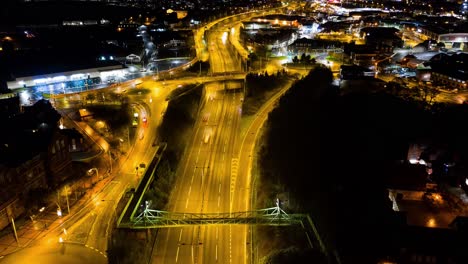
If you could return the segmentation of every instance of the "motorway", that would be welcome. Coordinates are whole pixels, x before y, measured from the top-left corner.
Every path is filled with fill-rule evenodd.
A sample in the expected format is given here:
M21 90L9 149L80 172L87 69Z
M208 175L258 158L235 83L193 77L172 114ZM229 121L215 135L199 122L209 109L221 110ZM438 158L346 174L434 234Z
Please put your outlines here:
M205 84L205 95L191 141L177 171L176 184L172 192L168 208L171 212L184 212L209 213L226 212L230 211L231 166L236 153L238 152L237 143L240 127L241 110L243 94L242 83L236 82L219 82ZM239 239L244 240L246 227L226 225L224 226L205 226L179 227L160 230L158 234L153 252L153 263L234 263L239 263L238 259L243 259L247 256L245 243L236 243ZM223 30L208 30L207 41L210 53L209 57L212 73L232 72L239 71L239 64L226 46L230 45L227 38L228 31ZM216 28L226 29L229 25L224 25Z
M174 212L201 213L219 213L245 211L250 210L250 170L251 164L243 159L243 165L238 164L242 145L245 151L252 151L254 139L250 136L247 140L241 142L240 133L240 121L242 114L243 84L238 82L227 82L205 84L205 94L191 141L176 173L176 183L171 195L167 210ZM180 227L161 229L157 236L153 252L152 263L250 263L250 245L249 228L245 225L206 225L200 226ZM235 72L240 71L241 64L233 53L240 47L233 47L229 40L230 30L238 21L230 21L229 24L222 22L216 25L210 25L206 32L210 64L212 73ZM274 104L270 103L249 129L255 138L259 128L266 118L266 111L270 111ZM243 168L238 175L239 167ZM277 95L274 100L280 97Z

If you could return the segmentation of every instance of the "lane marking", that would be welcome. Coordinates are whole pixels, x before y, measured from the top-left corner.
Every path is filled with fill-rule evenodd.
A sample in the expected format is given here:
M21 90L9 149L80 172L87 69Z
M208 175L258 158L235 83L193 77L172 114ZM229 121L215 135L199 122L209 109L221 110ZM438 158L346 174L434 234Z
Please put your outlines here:
M179 239L179 243L181 241L182 233L183 229L181 229L180 232Z
M230 263L232 263L232 229L231 227L233 226L229 225L229 251Z
M196 262L194 260L194 255L193 246L192 244L191 249L192 263Z
M180 247L179 245L177 248L175 263L176 262L177 263L178 262L178 258Z
M195 172L192 174L191 183L193 183L193 179L194 179Z

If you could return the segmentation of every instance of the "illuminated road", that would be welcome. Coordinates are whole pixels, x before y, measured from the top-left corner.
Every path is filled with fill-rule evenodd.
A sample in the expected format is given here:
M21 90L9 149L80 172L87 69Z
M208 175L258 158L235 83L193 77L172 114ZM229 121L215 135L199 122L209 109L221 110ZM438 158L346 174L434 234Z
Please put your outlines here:
M135 141L127 157L123 158L121 166L114 164L114 177L100 192L89 194L91 198L82 208L73 208L69 217L63 220L61 224L51 227L49 233L32 243L29 248L21 250L3 259L2 262L9 263L9 261L21 259L26 263L107 263L106 254L109 233L114 226L115 216L115 207L118 201L125 191L136 186L137 180L143 173L140 168L137 175L136 167L142 163L149 164L155 153L157 147L151 147L156 138L156 130L161 121L161 114L167 107L166 97L176 86L176 82L163 84L155 81L148 77L142 84L150 92L133 95L129 95L130 101L134 103L134 108L142 116L147 117L147 124L141 122L137 128L129 128L136 129ZM71 99L64 96L56 99L59 105L68 105L65 101ZM130 88L128 83L127 86L115 88L117 92ZM59 244L59 237L63 238L65 244ZM88 252L95 252L99 258ZM40 255L37 259L32 256Z
M46 246L29 248L24 249L18 253L12 254L7 256L1 260L1 263L10 264L26 263L45 264L51 263L72 264L79 264L86 263L101 264L107 263L107 259L100 252L90 248L74 244L60 244L55 241L48 242Z
M204 101L204 106L201 115L195 126L192 141L177 173L177 181L168 206L169 210L175 212L229 212L230 167L233 155L235 142L239 129L241 98L240 93L226 93L222 91L215 92L222 83L213 83L206 85L207 95ZM190 227L163 229L159 231L153 258L153 263L215 263L229 263L229 243L230 239L229 226L199 226Z
M211 83L205 85L205 96L198 120L195 125L192 139L177 171L176 184L171 195L168 210L174 212L216 213L218 212L243 211L250 207L250 190L245 186L250 186L250 179L246 178L246 173L242 173L240 181L236 179L240 146L239 137L243 95L242 84L233 82ZM250 263L249 248L247 242L248 227L244 225L210 225L206 226L180 227L161 229L158 234L153 252L152 263ZM229 42L230 28L235 24L220 24L213 27L207 31L207 42L212 73L239 71L241 65L235 58L234 49ZM236 187L238 192L230 192Z
M177 171L177 180L170 199L168 210L175 212L198 212L202 213L223 212L228 212L230 208L231 164L235 156L239 131L243 93L241 88L241 84L233 82L205 84L205 98L201 107L200 116L195 125L192 140L183 158ZM245 227L239 226L196 226L165 229L159 231L153 252L153 263L233 263L237 263L247 255L245 244L236 242L245 238ZM227 24L208 31L208 43L210 54L210 63L213 73L239 71L239 66L226 46L228 45ZM229 88L229 92L224 91Z
M140 117L147 117L147 123L141 122L137 128L129 128L135 130L135 141L133 146L122 166L111 183L104 188L101 193L97 194L93 201L84 212L84 216L79 218L74 224L68 228L68 236L70 241L77 242L104 252L107 250L108 236L113 226L115 219L115 207L118 201L125 191L136 186L137 180L141 177L143 168L135 169L142 163L149 164L155 153L157 148L152 146L156 139L156 130L161 121L161 113L166 110L167 104L166 97L174 87L170 88L164 87L150 79L145 81L142 86L146 87L151 91L147 94L143 93L129 96L134 105L134 110L139 113Z
M127 157L121 161L121 165L114 164L114 178L96 193L91 194L91 199L83 207L73 208L70 216L41 239L34 242L31 247L13 254L2 261L6 262L21 259L27 262L37 263L106 263L108 236L115 220L115 206L125 191L135 186L143 171L134 169L141 163L149 164L157 148L151 146L156 139L156 129L167 106L166 97L180 84L221 80L237 76L215 76L157 82L151 77L140 78L144 82L138 86L146 88L140 93L133 93L129 96L137 112L148 119L148 124L139 123L136 133L135 141ZM230 193L233 186L231 180L231 169L239 152L238 139L241 110L242 86L237 82L211 82L206 85L206 95L200 118L196 123L192 141L178 171L178 179L169 204L170 211L205 212L220 212L245 210L244 204L249 201L249 196L231 197L237 203L231 203ZM232 263L247 262L246 226L199 226L161 230L155 247L153 263ZM239 72L240 65L226 48L227 40L223 40L222 31L213 31L208 34L208 39L215 46L209 55L214 73L231 72ZM85 93L77 95L68 95L58 96L55 100L58 107L70 107L79 103L85 97ZM117 92L123 92L135 89L133 81L129 81L113 88ZM34 254L41 254L41 258L31 259ZM60 237L64 240L64 244L58 243ZM87 251L97 252L95 256ZM144 93L147 88L150 92ZM231 25L223 25L227 28ZM232 88L237 89L234 93Z

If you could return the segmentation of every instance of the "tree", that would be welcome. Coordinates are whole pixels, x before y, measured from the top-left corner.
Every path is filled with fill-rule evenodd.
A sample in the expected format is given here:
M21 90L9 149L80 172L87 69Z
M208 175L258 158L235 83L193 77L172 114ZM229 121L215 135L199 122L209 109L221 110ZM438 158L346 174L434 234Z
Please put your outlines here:
M121 96L119 96L121 95L113 92L109 93L108 94L108 98L113 102L119 101Z
M434 101L434 100L440 92L436 89L435 88L425 84L421 85L420 84L419 88L421 96L421 100L427 105L432 105Z
M387 91L391 94L396 96L400 96L404 95L401 93L406 89L403 84L395 81L389 81L391 82L387 83Z
M294 56L294 58L292 60L294 64L296 64L300 61L299 60L297 56Z
M93 102L96 98L95 94L94 93L90 93L86 95L86 100L90 101L92 104Z
M47 194L47 190L43 188L36 188L30 190L27 196L26 201L27 206L30 210L29 214L31 214L45 203L44 199L46 198Z
M307 59L307 55L304 53L303 52L300 58L300 62L302 63L305 63Z
M105 97L103 92L97 92L97 96L96 96L98 101L100 102L104 102L105 101Z
M291 247L276 251L270 254L266 261L267 264L278 264L293 263L298 264L305 263L324 264L328 263L327 259L322 253L317 250L307 249L308 250L299 249L295 247Z

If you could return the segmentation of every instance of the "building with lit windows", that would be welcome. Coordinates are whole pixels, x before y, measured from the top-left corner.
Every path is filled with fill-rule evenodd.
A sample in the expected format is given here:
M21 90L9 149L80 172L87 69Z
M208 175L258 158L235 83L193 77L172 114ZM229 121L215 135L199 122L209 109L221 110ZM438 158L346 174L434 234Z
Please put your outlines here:
M440 42L444 43L446 48L451 49L457 49L463 51L468 51L468 33L450 33L446 34L442 34L438 36L438 42Z

